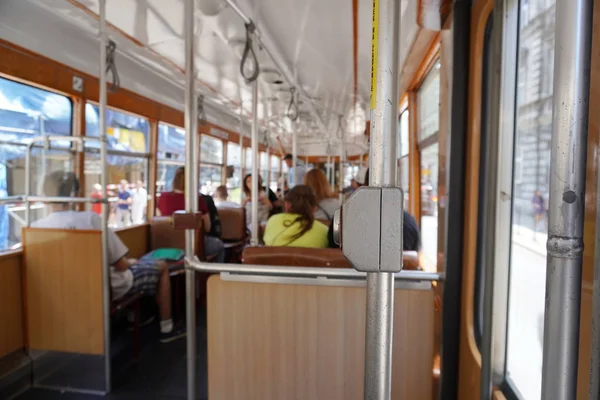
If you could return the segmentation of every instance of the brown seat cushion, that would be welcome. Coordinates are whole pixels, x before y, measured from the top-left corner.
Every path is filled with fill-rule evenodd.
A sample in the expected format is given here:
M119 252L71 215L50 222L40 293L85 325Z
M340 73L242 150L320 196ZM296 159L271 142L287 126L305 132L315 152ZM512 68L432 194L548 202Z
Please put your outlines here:
M222 230L221 237L224 242L231 242L244 241L247 237L245 208L239 207L241 208L219 208L218 212L221 223Z
M352 268L340 249L324 249L285 247L273 247L265 246L263 247L249 247L244 250L242 262L245 264L264 265L298 266L313 267L342 268ZM405 251L403 255L404 269L409 270L418 270L418 259L417 252L411 251Z

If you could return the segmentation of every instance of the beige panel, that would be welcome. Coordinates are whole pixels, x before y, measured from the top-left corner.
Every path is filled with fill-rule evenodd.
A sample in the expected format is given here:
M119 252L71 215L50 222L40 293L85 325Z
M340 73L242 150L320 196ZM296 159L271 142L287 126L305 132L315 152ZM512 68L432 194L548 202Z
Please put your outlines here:
M24 322L22 296L21 260L21 252L3 255L0 258L0 358L24 347Z
M28 338L28 347L35 349L91 354L103 354L104 339L102 295L101 232L67 230L39 229L23 229L24 254L26 269L25 280Z
M148 253L149 224L144 224L117 230L116 233L129 250L128 256L134 258L139 258Z
M364 345L365 327L365 289L359 288L320 286L264 284L221 281L219 276L212 276L208 284L208 346L209 396L211 400L305 399L350 400L363 398ZM433 344L433 291L396 290L395 307L393 377L393 399L431 399Z

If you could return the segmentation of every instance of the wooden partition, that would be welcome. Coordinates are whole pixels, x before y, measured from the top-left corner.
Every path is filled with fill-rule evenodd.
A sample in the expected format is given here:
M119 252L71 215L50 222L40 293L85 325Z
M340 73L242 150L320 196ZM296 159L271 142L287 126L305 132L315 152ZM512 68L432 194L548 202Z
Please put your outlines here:
M22 286L21 267L22 257L21 252L2 254L0 257L0 358L24 347L24 320L22 296Z
M149 224L142 224L134 226L120 229L116 231L117 235L129 250L128 256L134 258L139 258L149 252Z
M209 396L211 400L225 399L229 400L296 399L350 400L363 398L363 388L366 292L364 288L335 286L319 286L288 284L274 284L224 281L218 276L211 276L208 285L208 358ZM433 291L396 289L393 352L393 378L392 399L432 399L433 328L434 324Z
M97 231L84 231L25 228L23 232L25 270L25 298L27 314L28 347L34 349L101 355L104 353L104 329L101 248L101 233Z

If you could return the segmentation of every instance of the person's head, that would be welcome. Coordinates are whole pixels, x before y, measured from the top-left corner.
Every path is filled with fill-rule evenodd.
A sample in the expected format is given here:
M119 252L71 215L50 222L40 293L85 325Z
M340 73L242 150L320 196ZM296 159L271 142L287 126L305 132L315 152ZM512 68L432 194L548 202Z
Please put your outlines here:
M55 171L45 176L42 186L42 192L44 196L53 197L77 197L79 193L79 182L75 174L71 172L59 171Z
M127 190L128 186L128 181L124 179L122 181L121 179L119 186L119 190L123 191Z
M539 190L536 190L535 195L537 197L541 197L542 195L541 190L537 189Z
M289 154L286 154L283 160L285 160L284 161L288 167L289 168L291 168L293 164L293 155L288 153Z
M137 180L136 185L137 188L142 188L144 187L144 183L140 180Z
M298 217L288 225L298 222L300 223L301 227L297 234L291 237L292 240L296 240L312 228L314 220L314 214L317 209L317 201L315 195L310 187L305 185L297 185L286 194L284 199L285 205L285 213L298 214Z
M226 186L222 185L217 187L213 196L216 199L222 201L226 201L228 197L228 191Z
M243 184L243 191L246 196L250 196L251 192L252 184L252 176L251 174L247 174L244 179ZM260 177L261 176L258 177L259 181L259 192L263 191L262 185L262 181Z
M172 181L172 190L182 191L183 192L185 188L185 168L183 167L179 167L175 172L175 174Z
M102 190L102 185L98 183L97 183L92 187L94 187L94 191L99 192L103 191Z
M323 199L330 198L334 198L335 196L331 191L327 178L323 172L319 169L313 169L306 173L304 180L304 185L310 187L315 195L317 204L321 202Z

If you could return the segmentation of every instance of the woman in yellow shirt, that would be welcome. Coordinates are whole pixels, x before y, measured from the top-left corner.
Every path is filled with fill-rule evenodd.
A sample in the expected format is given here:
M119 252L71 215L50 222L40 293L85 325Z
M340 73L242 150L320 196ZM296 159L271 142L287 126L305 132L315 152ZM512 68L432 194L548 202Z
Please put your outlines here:
M280 214L273 215L268 221L265 230L264 237L264 241L267 246L281 246L315 248L324 248L328 247L328 227L320 222L315 220L314 214L317 209L316 197L311 188L305 185L297 185L287 193L284 199L285 212Z

